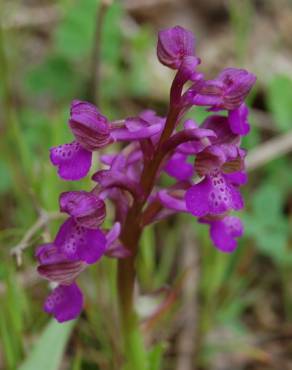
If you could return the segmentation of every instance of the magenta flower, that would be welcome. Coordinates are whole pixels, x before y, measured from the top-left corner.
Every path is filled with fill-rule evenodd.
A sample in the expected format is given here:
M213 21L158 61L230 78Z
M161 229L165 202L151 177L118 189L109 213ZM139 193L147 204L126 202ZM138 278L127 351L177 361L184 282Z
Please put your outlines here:
M112 140L110 136L110 123L104 116L100 114L96 107L90 103L74 100L71 105L69 125L76 140L71 143L61 145L57 147L51 148L50 153L51 162L58 167L58 172L61 178L65 180L77 180L85 177L91 168L92 152L101 148L109 144Z

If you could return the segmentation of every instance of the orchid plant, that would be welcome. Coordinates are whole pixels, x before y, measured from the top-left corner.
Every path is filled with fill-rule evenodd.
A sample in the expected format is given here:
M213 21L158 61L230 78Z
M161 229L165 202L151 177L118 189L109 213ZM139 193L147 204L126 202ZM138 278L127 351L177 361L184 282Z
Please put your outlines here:
M68 218L61 226L54 240L37 248L36 257L39 263L38 271L41 276L58 284L45 301L44 310L51 314L60 322L75 319L83 309L83 295L76 282L81 272L105 256L118 259L118 287L122 329L129 333L136 320L133 304L133 293L136 274L135 260L144 228L178 212L185 212L197 217L199 223L208 225L212 242L221 252L230 253L237 247L237 238L243 234L243 226L239 218L230 212L241 210L244 205L239 189L247 180L244 165L246 151L240 147L241 137L248 134L250 127L248 121L248 109L244 101L257 78L245 69L225 68L215 79L207 79L198 69L201 61L195 54L195 39L192 33L179 26L159 31L157 47L157 57L162 64L176 71L171 87L168 111L166 117L161 117L151 110L142 111L138 116L110 121L92 104L84 101L74 100L71 105L69 127L74 136L74 141L50 149L50 158L53 165L57 167L59 176L65 180L78 180L88 175L92 165L93 152L98 152L116 142L123 142L122 148L107 154L100 154L99 158L103 169L97 171L91 176L95 184L92 190L69 191L61 194L59 201L61 212L68 214ZM209 116L200 125L192 119L184 119L185 114L194 106L205 106ZM109 230L102 227L110 202L115 212L113 227ZM174 179L172 185L166 188L160 185L160 177L164 172Z

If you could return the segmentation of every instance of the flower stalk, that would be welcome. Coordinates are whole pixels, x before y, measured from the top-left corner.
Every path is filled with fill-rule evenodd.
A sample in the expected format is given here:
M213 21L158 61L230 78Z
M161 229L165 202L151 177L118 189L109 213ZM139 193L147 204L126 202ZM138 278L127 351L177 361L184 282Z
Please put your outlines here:
M170 136L177 121L179 113L179 109L170 109L166 122L164 130L162 134L156 151L153 156L154 160L147 162L141 176L141 184L144 194L143 200L134 201L132 208L130 209L120 237L123 244L129 247L132 255L126 259L120 259L118 263L118 273L117 280L118 288L120 313L124 340L125 352L131 356L133 345L132 340L137 340L135 331L139 331L139 325L134 307L134 290L136 274L136 269L135 262L138 249L138 245L143 231L142 218L142 210L148 197L151 192L156 179L158 170L163 160L163 144ZM129 367L132 370L145 368L145 364L139 364L132 363L133 367Z

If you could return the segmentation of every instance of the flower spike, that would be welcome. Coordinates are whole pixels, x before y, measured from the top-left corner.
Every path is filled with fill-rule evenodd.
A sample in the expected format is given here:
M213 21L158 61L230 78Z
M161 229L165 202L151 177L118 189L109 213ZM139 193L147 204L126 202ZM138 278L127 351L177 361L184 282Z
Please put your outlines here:
M59 176L65 180L78 180L86 176L90 170L94 152L98 151L99 167L97 163L91 178L95 183L91 190L78 190L63 192L59 198L60 210L68 215L51 243L40 245L36 252L39 275L58 286L49 294L43 309L61 322L74 319L80 314L83 306L83 296L76 282L83 271L90 265L96 263L103 257L131 260L119 262L119 288L123 290L119 297L132 296L135 270L125 270L130 266L134 267L140 239L145 227L180 212L197 218L197 222L208 225L211 242L222 253L230 253L237 248L238 239L243 233L243 226L239 218L234 216L232 212L242 210L244 203L239 188L247 182L244 162L247 153L241 146L241 138L249 133L250 127L245 100L257 78L247 70L235 68L226 68L213 79L208 79L199 71L200 59L195 52L195 38L191 31L179 26L160 30L158 37L157 55L160 62L175 71L169 94L169 104L167 116L161 117L151 110L144 110L137 115L110 121L92 103L73 99L70 112L69 127L74 137L74 141L50 149L50 157L52 164L57 167ZM189 118L183 121L183 117L191 117L189 110L194 106L205 106L208 117L202 122L196 122ZM112 143L112 151L102 150ZM167 175L171 176L165 182L162 177ZM123 302L122 307L128 307L128 302ZM132 294L123 294L124 283L126 292ZM103 228L105 219L107 227Z

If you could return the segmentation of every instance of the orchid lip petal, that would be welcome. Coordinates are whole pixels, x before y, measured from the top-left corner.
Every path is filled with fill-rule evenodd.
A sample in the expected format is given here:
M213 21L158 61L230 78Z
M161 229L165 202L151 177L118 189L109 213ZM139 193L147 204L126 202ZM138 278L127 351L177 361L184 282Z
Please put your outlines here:
M53 291L47 298L44 307L46 313L53 314L56 320L61 323L74 319L80 314L83 307L83 297L81 292L79 288L76 283L67 286L63 285L60 285L56 288Z
M202 181L188 189L185 196L187 208L189 212L198 217L202 217L211 214L223 214L227 211L232 209L235 210L243 209L243 200L237 188L220 172L217 172L206 176Z
M78 180L86 176L89 171L91 166L92 156L91 152L83 148L80 144L75 141L68 144L64 144L50 149L50 158L53 165L58 167L58 173L61 178L65 180Z
M232 216L227 215L220 219L214 220L199 220L200 222L210 224L210 235L215 247L222 252L227 253L232 253L236 249L237 245L237 238L242 236L243 232L243 226L241 221L238 217Z
M106 241L105 237L102 232L98 229L91 229L85 228L77 224L74 219L71 217L66 220L60 228L54 242L59 252L64 254L68 260L73 261L82 261L91 264L97 262L104 254L106 250Z

